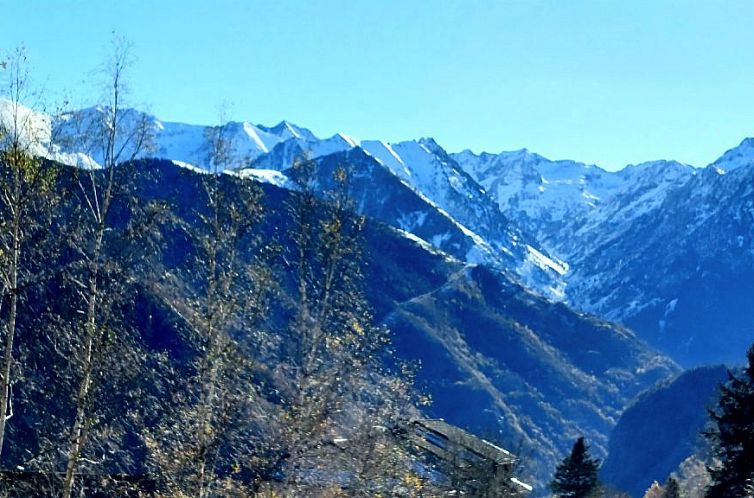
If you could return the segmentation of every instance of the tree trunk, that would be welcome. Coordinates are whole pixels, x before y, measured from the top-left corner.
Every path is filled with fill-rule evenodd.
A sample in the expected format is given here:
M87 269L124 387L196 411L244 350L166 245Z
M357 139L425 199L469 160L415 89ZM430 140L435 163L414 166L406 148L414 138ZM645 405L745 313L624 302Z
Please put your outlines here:
M20 230L18 213L14 213L14 217L12 241L13 246L12 253L10 273L10 304L8 322L5 328L6 333L2 369L2 384L0 387L0 456L2 453L4 438L4 434L7 421L10 417L7 412L10 401L10 391L11 381L10 376L13 359L13 348L17 316L18 290L18 269L20 257Z
M216 290L218 284L216 280L217 268L217 238L212 245L209 264L209 277L207 293L207 368L208 372L203 387L203 402L200 408L200 423L199 446L201 453L201 459L197 473L198 485L198 498L205 498L210 484L206 482L209 439L212 429L212 417L217 389L218 361L217 357L219 350L215 327L216 299L217 299ZM215 209L214 218L214 232L217 237L219 223L217 217L217 209Z
M89 281L87 319L85 326L86 330L86 342L83 359L84 365L84 370L76 400L76 414L70 440L70 445L62 494L62 498L70 498L72 493L76 468L79 460L84 441L88 400L91 389L95 350L99 340L96 319L98 292L98 268L104 233L104 227L101 222L95 243L94 258Z

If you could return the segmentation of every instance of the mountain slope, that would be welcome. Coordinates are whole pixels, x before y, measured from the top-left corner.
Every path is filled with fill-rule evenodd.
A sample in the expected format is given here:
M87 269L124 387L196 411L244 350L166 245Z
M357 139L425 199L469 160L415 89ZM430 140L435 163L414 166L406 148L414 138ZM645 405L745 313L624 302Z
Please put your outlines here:
M550 161L527 151L476 155L466 151L453 156L478 178L514 222L532 231L549 251L568 262L570 270L565 276L565 299L575 307L633 327L641 337L688 366L718 362L737 363L741 353L754 339L754 322L745 311L754 297L754 263L752 239L752 170L754 166L754 140L747 139L703 171L674 161L656 161L627 167L614 173L568 161Z
M727 369L722 366L698 368L685 372L671 381L666 381L642 394L622 415L610 436L609 453L601 468L601 478L619 489L629 491L633 497L640 498L653 481L665 482L671 473L677 469L681 462L705 445L701 433L709 418L707 410L716 403L719 392L719 386L727 380Z
M323 193L335 188L334 181L335 170L342 165L349 170L349 187L358 211L366 215L413 234L435 247L463 261L488 264L493 266L535 289L545 289L553 293L558 290L562 269L526 242L523 235L491 204L467 204L460 202L458 193L453 189L443 197L444 205L454 207L453 212L449 212L396 175L388 168L360 148L355 148L348 151L320 157L312 161L316 191ZM294 179L298 179L295 168L283 172ZM458 218L467 219L472 226L464 225Z
M573 274L571 291L576 305L622 321L634 327L643 337L687 364L721 361L735 363L754 338L754 320L746 310L754 294L754 168L742 167L725 175L712 168L699 172L682 186L670 192L661 205L629 222L621 236L586 252Z
M531 473L541 485L546 482L556 462L578 434L588 434L598 454L604 455L608 433L626 402L652 383L677 371L677 367L668 359L655 353L629 331L569 310L565 305L552 303L531 293L498 271L456 260L407 233L375 221L367 221L364 248L367 295L375 309L377 319L391 325L396 351L406 360L422 360L417 379L435 401L429 413L480 433L491 431L513 442L521 442L530 453ZM168 162L142 161L132 167L127 189L143 201L164 201L188 223L195 214L194 200L201 198L202 176ZM280 244L284 252L293 250L285 227L290 226L287 204L294 193L263 183L265 215L261 233ZM182 240L167 233L163 251L164 265L181 258ZM223 182L239 181L226 175ZM371 159L374 168L383 167Z
M751 169L754 162L754 139L745 140L703 171L674 161L656 161L629 166L618 172L607 172L598 167L571 161L552 161L526 150L478 155L468 151L449 155L432 139L394 143L355 140L341 133L322 141L310 131L284 121L272 127L242 123L229 123L220 128L235 150L230 163L239 174L293 189L285 174L297 161L309 159L331 171L335 161L350 161L370 174L360 178L361 211L412 234L463 261L493 265L549 299L565 301L575 307L635 327L640 336L685 364L739 361L739 354L754 337L754 323L744 311L754 297L751 222ZM154 136L153 147L143 155L170 159L208 169L206 138L207 127L165 122L131 109L122 115L126 124L145 119ZM103 116L106 108L91 108L53 118L34 113L34 120L43 131L38 152L71 164L88 167L98 158L96 151L79 148L75 143L48 143L54 129L72 135Z

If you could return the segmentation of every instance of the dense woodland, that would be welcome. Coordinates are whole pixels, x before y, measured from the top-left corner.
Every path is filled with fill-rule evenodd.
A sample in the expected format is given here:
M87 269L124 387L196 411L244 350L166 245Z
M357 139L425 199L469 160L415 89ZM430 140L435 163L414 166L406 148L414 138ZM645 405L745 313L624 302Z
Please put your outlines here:
M419 450L405 433L428 401L412 383L414 365L402 363L391 352L391 331L377 323L363 293L363 232L366 220L356 213L349 195L349 164L336 168L325 199L315 194L309 163L303 156L296 167L297 188L270 199L255 182L219 173L231 169L232 145L220 127L206 129L208 161L215 171L199 174L136 158L150 147L149 126L129 118L124 92L129 50L119 46L106 66L106 121L69 124L60 140L75 141L81 149L103 158L102 168L73 168L43 159L19 105L33 103L23 51L7 61L5 94L18 111L0 130L0 323L2 327L2 365L0 369L0 492L8 496L445 496L515 496L521 491L509 482L514 468L460 467L454 458L438 459ZM708 470L703 463L646 491L648 497L750 496L754 445L754 351L746 372L732 375L710 423L711 456ZM582 437L554 473L551 489L558 497L622 496L598 483L598 466ZM170 187L179 176L183 188Z

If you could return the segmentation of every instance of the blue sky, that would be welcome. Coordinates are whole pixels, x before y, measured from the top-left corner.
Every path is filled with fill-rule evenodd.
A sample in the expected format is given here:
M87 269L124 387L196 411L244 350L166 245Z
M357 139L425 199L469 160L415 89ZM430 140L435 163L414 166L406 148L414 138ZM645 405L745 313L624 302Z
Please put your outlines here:
M614 169L644 160L672 158L703 167L754 131L754 3L748 0L546 1L407 0L145 1L0 0L0 51L25 43L35 79L54 95L71 95L76 103L91 104L98 94L92 70L106 57L113 31L131 40L136 61L130 75L133 102L163 119L206 124L217 122L220 106L227 104L232 118L270 125L286 118L325 137L340 130L361 139L377 138L395 141L431 135L450 152L465 149L494 152L525 147L554 159L570 158Z

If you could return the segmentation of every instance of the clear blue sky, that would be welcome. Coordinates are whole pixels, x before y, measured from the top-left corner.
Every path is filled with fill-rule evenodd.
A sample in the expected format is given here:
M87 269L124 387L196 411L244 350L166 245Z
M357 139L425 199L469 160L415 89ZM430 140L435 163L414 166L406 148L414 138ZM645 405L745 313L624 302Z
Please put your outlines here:
M227 101L233 118L271 125L285 118L325 136L340 130L361 139L376 138L394 141L431 135L450 152L468 148L493 152L525 147L552 158L571 158L613 169L643 160L671 158L703 166L754 132L754 0L537 1L401 0L147 1L0 0L0 49L7 50L22 42L26 44L36 79L54 92L70 91L79 102L91 101L96 94L93 84L84 82L107 53L112 30L131 40L137 61L130 75L134 99L162 119L207 124L216 122L220 104Z

